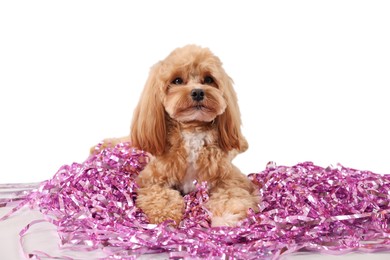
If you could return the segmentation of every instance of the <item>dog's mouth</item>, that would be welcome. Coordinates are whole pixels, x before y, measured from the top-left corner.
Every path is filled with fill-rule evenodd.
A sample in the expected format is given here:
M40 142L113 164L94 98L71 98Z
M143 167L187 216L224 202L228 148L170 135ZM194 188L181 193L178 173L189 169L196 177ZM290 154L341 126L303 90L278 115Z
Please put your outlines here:
M197 110L206 110L204 109L209 110L208 108L201 104L198 104L192 107Z
M175 113L169 115L173 118L181 122L198 121L206 122L210 122L215 119L215 117L219 114L215 107L211 105L205 104L202 102L195 102L197 103L187 104L187 106L179 107L176 108Z
M186 112L210 112L214 111L210 108L204 105L204 104L199 103L197 104L183 108L179 110L179 113Z
M216 112L211 108L202 104L197 104L189 108L189 110L198 112L211 113Z

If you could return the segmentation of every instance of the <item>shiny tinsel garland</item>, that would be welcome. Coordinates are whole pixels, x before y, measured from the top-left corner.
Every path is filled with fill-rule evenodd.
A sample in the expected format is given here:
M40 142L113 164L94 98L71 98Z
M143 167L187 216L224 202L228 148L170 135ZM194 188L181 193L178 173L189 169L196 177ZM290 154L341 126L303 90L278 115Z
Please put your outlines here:
M213 259L270 259L300 250L319 251L325 253L339 254L357 250L369 251L390 250L390 175L383 175L347 168L342 166L323 168L307 162L290 167L269 163L264 171L248 176L259 187L261 200L259 213L248 212L248 218L244 220L236 227L211 228L209 212L204 206L208 199L207 183L197 183L195 191L185 196L186 208L183 220L177 228L168 221L159 225L149 224L145 215L135 205L137 187L134 180L147 163L149 158L146 153L132 148L129 143L122 143L112 148L99 149L82 164L63 165L53 178L40 184L38 189L28 193L22 198L22 202L13 211L2 218L4 220L25 204L40 210L50 222L55 223L63 247L79 250L103 249L109 259L133 258L146 253L156 253L167 252L172 259L192 258Z

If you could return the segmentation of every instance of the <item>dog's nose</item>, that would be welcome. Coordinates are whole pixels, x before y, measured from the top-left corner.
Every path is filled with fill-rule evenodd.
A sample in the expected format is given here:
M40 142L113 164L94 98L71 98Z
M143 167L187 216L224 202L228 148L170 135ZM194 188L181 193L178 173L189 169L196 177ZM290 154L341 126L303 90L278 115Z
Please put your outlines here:
M204 97L205 94L203 89L193 89L191 92L191 96L194 101L201 101L205 98Z

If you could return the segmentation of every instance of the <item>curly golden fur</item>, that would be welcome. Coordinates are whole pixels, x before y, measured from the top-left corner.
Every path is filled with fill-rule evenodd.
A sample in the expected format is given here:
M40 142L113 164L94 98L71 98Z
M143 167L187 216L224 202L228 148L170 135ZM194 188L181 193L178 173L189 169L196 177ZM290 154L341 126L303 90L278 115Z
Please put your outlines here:
M174 220L177 224L181 221L185 205L183 195L194 190L194 181L207 182L210 196L206 206L211 213L211 226L235 225L246 216L248 209L257 210L259 197L254 186L248 179L231 161L237 154L246 150L248 145L241 132L240 114L236 96L231 79L223 69L221 61L208 49L193 45L189 45L176 49L167 57L153 66L133 116L130 138L133 146L146 151L154 156L136 180L139 187L136 205L144 211L151 223L160 223L166 220ZM116 139L117 143L125 139Z

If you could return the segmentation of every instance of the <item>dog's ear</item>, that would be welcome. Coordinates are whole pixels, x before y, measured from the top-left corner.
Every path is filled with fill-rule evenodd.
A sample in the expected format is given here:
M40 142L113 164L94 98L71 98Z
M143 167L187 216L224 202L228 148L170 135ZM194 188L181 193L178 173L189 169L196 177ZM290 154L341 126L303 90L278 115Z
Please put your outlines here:
M219 146L226 152L230 151L234 149L240 152L247 150L248 144L241 132L241 120L239 108L236 94L233 88L233 82L231 78L226 75L222 81L223 87L224 97L226 101L227 106L223 114L219 115L216 119L217 126L219 135Z
M131 127L131 141L133 146L148 152L154 155L158 155L162 154L165 148L166 140L166 135L165 112L161 99L162 83L157 75L159 75L160 63L158 63L151 68L149 76L142 93L138 104L134 112Z

